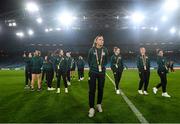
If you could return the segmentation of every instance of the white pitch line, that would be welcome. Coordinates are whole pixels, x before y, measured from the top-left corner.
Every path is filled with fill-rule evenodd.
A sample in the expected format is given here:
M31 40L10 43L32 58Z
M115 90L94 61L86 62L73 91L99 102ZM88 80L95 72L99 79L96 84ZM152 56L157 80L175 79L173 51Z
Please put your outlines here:
M148 123L148 122L142 114L135 106L128 98L123 92L121 89L121 95L122 97L128 105L133 112L140 122L141 123ZM115 87L115 83L110 76L106 73L107 76L113 84Z

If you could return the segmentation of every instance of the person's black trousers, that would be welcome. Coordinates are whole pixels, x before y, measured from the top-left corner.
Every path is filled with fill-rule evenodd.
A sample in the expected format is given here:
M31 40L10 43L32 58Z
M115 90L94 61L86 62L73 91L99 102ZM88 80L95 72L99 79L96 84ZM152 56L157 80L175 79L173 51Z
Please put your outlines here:
M103 92L105 80L105 73L103 74L99 74L91 72L89 74L90 79L89 80L89 104L90 108L94 108L95 97L96 87L96 79L98 82L98 91L97 100L97 104L101 104L102 102L103 96Z
M141 90L144 84L144 91L147 91L148 86L149 82L150 72L150 70L141 70L140 72L139 70L139 75L140 79L139 84L139 90Z
M113 72L115 81L116 89L119 89L119 84L121 79L122 73L124 71L121 70L117 70L119 71Z
M67 88L67 84L66 75L68 73L60 70L58 70L57 75L57 88L60 88L60 84L61 78L62 76L65 88Z
M174 72L174 68L172 67L170 67L170 71L173 72Z
M70 83L71 79L70 75L71 77L70 72L70 68L67 72L67 82L68 80Z
M42 74L42 79L41 80L43 81L46 73L43 69ZM47 83L47 79L45 82Z
M79 68L78 71L78 77L79 79L84 77L84 68Z
M29 85L28 82L30 81L31 83L32 77L31 69L25 69L25 85Z
M162 90L164 94L166 92L167 80L167 75L164 71L163 73L159 71L158 70L158 74L159 76L161 81L156 87L157 89L161 87L162 85Z
M48 87L51 88L52 84L52 81L54 77L54 71L52 70L50 71L46 71L45 75L46 73L46 79Z

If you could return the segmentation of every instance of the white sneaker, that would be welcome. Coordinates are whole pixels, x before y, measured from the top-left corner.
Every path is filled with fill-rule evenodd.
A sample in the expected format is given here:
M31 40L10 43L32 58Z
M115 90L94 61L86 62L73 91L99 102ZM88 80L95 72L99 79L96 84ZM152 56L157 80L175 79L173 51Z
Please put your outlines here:
M51 91L51 88L49 87L46 89L49 91Z
M82 77L81 80L84 80L84 77Z
M57 88L57 92L55 93L60 93L60 88Z
M156 94L157 94L158 89L155 87L153 89L153 93Z
M88 116L91 118L92 117L94 117L95 112L94 108L90 108Z
M68 93L68 88L65 88L65 93Z
M164 97L166 97L170 98L171 96L166 92L164 93L162 93L163 98Z
M116 94L119 95L120 94L120 90L118 90L120 89L116 90Z
M142 90L138 90L138 93L141 95L143 95L143 91Z
M30 89L29 85L27 85L23 88L26 89Z
M148 95L149 93L146 92L148 91L144 91L144 95Z
M80 82L81 80L82 79L77 80Z
M68 81L67 83L69 87L71 85L72 84Z
M51 88L52 91L56 89L52 87Z
M97 104L97 108L98 112L103 112L101 104Z

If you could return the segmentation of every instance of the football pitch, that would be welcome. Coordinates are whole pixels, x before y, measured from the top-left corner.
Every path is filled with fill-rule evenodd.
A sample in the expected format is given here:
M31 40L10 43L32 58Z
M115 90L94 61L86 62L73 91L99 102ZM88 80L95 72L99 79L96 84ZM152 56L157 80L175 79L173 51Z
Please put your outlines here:
M7 122L7 123L14 122L32 123L35 122L39 123L58 122L73 122L77 123L81 122L96 123L100 122L109 123L138 123L140 122L136 115L125 101L121 95L116 95L115 93L113 84L110 78L114 79L111 71L108 69L106 79L104 90L104 94L102 108L103 106L103 112L101 113L96 112L95 117L91 118L88 117L88 109L89 111L88 102L88 71L85 71L85 80L78 82L76 73L76 79L71 80L71 85L69 88L69 93L67 94L64 93L64 86L62 81L61 84L61 93L56 95L56 91L47 91L47 87L45 83L43 83L43 91L39 92L35 91L24 90L24 71L2 71L1 69L0 74L0 123ZM165 98L161 96L161 88L155 96L152 92L152 89L160 80L155 70L151 71L150 80L148 91L149 91L149 96L139 95L137 91L139 79L137 70L124 70L122 77L120 86L122 90L127 97L133 104L146 120L150 123L176 123L180 122L180 70L177 70L173 73L168 73L168 84L167 89L168 93L173 97L169 98ZM56 87L56 81L54 81L52 86Z

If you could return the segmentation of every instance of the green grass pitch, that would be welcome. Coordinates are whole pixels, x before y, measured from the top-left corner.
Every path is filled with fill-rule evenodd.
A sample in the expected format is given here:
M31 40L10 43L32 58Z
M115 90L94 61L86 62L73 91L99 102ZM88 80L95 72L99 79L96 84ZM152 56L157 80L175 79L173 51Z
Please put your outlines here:
M64 94L64 87L62 82L61 84L62 88L60 94L56 94L55 91L47 91L44 83L42 92L32 92L24 89L24 71L0 71L0 123L7 122L46 122L44 123L53 122L89 122L93 123L98 122L115 122L138 123L139 121L120 95L115 95L114 87L110 80L106 77L104 92L103 105L103 113L96 113L95 118L88 118L88 95L87 70L85 73L85 80L80 82L77 81L77 75L76 79L71 81L72 84L69 88L69 94ZM138 95L137 90L139 79L138 75L137 70L125 70L123 74L120 86L125 94L137 108L141 112L148 122L153 123L163 122L162 123L180 122L180 70L173 73L168 74L168 84L167 89L168 93L173 97L171 98L165 98L161 97L161 90L159 90L157 95L152 94L152 88L159 82L159 78L155 70L151 71L150 83L148 88L150 94L147 96L142 96ZM107 71L108 75L109 75L113 78L111 71ZM55 81L52 85L56 86Z

